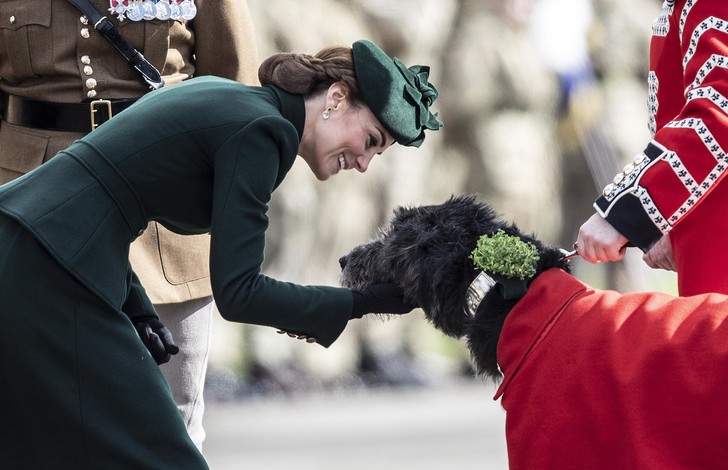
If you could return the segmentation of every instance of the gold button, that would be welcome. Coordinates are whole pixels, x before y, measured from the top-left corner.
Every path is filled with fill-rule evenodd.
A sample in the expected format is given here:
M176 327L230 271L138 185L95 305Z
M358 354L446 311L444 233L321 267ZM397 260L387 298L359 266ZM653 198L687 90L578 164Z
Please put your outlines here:
M628 175L634 171L635 166L632 164L628 164L623 168L622 172L624 175Z
M633 160L634 165L638 165L644 161L645 157L644 155L640 154Z
M89 29L87 28L82 28L80 32L80 35L84 38L86 39L90 37Z
M83 71L85 75L89 76L93 74L93 69L91 66L87 65L85 67L84 65Z
M91 78L88 79L87 79L85 83L87 88L92 89L96 88L97 82L95 79Z
M93 98L96 97L97 93L96 90L89 90L87 93L87 97L89 98Z
M80 59L83 64L88 65L91 63L91 60L89 56L87 55L82 55Z
M16 17L14 16L10 16L9 18L9 22L12 24L14 24L16 21Z
M616 177L613 178L613 182L615 185L620 183L623 179L624 178L624 174L620 173L614 176Z
M603 190L603 194L605 197L609 195L614 189L614 185L612 184L608 184Z
M81 16L80 19L81 24L86 25L87 25L89 21L87 17L84 15L85 16Z

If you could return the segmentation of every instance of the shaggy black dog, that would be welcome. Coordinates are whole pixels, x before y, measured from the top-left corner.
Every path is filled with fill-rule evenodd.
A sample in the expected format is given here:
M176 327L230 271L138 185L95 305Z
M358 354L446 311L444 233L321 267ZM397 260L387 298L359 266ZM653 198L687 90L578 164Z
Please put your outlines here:
M446 334L465 338L477 372L501 382L495 396L506 411L506 437L509 465L512 469L629 469L726 468L728 431L728 380L724 377L728 366L728 295L714 294L678 297L656 292L623 293L592 288L568 274L568 262L560 249L547 247L499 218L490 207L470 196L454 197L440 205L396 209L390 224L370 243L357 248L341 259L343 284L357 290L377 282L395 282L403 288L407 297L421 306L431 323ZM469 255L478 246L477 262L487 271L479 273ZM502 268L509 264L529 268L520 272ZM473 278L487 280L476 297L473 293L479 289ZM513 248L527 252L526 256L512 256ZM511 237L497 234L500 229Z
M539 255L534 278L546 269L557 267L568 271L569 267L561 249L545 246L534 237L521 233L515 225L501 220L494 210L471 195L451 197L444 204L397 208L388 226L381 228L377 237L368 243L357 247L340 259L342 285L358 291L372 284L383 282L394 282L404 289L405 297L421 307L432 324L444 333L455 338L466 336L471 355L478 373L493 378L500 378L496 353L497 342L505 318L518 299L505 299L501 289L492 289L481 302L473 319L466 311L466 291L478 273L469 257L479 238L484 234L491 235L502 229L506 234L517 236L537 247Z

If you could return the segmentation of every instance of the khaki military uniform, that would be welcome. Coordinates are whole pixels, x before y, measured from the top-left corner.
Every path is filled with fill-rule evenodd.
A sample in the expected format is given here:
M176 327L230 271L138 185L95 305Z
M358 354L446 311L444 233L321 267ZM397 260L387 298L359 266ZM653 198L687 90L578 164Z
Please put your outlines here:
M85 99L121 99L141 96L149 89L130 66L92 26L82 20L80 12L68 2L60 0L0 0L0 90L5 93L53 102L80 102ZM251 84L257 82L257 48L252 23L245 4L239 0L196 0L198 13L191 22L183 20L120 21L110 13L108 17L118 25L119 30L162 74L168 87L194 75L217 75ZM154 225L140 240L133 255L135 268L154 303L182 302L210 295L207 264L207 236L182 239ZM82 134L26 128L3 123L0 127L0 183L4 183L33 169L79 138ZM102 11L108 11L109 0L92 0L92 4ZM191 115L179 119L194 119Z
M74 6L63 0L0 0L0 93L56 103L79 103L83 101L137 98L150 90L135 71ZM168 87L193 76L216 75L251 84L257 83L258 54L253 25L244 0L194 0L197 10L193 20L178 19L134 21L128 18L121 20L109 10L110 6L127 1L91 0L92 4L116 25L121 34L160 71ZM130 259L150 298L157 306L165 323L165 312L182 303L190 303L195 309L210 303L209 259L209 235L183 237L172 233L152 222L142 236L132 245ZM32 170L84 135L84 133L42 129L3 122L0 126L0 183L5 183ZM193 391L184 395L196 400L201 392ZM206 364L207 350L197 355ZM195 119L195 116L179 115L178 120ZM174 332L176 325L167 324ZM175 367L174 362L164 367Z

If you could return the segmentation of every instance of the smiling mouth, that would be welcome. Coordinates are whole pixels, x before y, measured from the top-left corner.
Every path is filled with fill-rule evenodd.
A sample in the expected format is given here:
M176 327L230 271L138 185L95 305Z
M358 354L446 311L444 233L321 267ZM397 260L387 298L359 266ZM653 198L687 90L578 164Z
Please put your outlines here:
M339 165L342 170L346 169L346 161L343 154L340 154L338 158Z

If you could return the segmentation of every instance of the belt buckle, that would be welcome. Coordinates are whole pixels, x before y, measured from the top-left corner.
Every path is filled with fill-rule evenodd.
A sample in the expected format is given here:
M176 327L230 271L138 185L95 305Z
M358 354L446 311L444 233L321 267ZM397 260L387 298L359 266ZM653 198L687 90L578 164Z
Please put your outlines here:
M105 106L107 110L108 116L108 121L113 117L112 106L111 101L103 99L99 99L91 102L89 106L90 111L91 127L91 131L95 130L99 125L107 121L97 122L96 118L96 114L100 106Z

